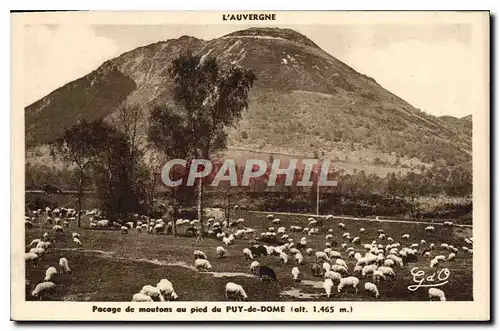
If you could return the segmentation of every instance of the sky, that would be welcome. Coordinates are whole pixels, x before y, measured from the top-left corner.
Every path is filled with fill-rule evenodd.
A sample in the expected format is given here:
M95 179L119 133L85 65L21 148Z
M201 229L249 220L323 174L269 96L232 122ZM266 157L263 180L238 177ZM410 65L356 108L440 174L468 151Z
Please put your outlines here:
M328 53L362 73L374 78L382 86L423 111L438 116L447 115L462 117L472 113L473 87L469 79L473 69L471 59L471 27L465 24L429 25L373 25L354 25L278 26L285 28L291 28L305 35ZM204 25L157 25L30 25L25 28L24 48L29 52L25 58L25 106L30 104L69 82L93 71L105 61L137 47L186 35L208 40L251 26Z

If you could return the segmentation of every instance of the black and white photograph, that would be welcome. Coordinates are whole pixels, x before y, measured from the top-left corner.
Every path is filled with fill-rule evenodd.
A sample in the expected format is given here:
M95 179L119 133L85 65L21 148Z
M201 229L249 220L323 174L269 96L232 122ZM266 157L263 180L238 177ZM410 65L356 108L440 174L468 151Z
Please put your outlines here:
M38 307L60 303L87 302L86 319L120 318L169 319L169 313L201 319L233 319L241 312L250 320L262 318L251 314L275 314L277 319L343 319L370 313L356 304L426 303L433 316L446 313L449 302L480 305L488 317L489 261L489 12L358 13L344 12L303 13L275 12L221 12L181 12L183 19L170 12L138 13L127 23L130 14L109 12L109 22L92 13L13 13L13 42L19 55L11 75L20 92L11 111L21 132L13 140L13 183L20 192L12 214L13 240L12 262L17 304ZM51 319L34 308L18 316ZM401 305L398 316L417 319L417 315L405 314Z

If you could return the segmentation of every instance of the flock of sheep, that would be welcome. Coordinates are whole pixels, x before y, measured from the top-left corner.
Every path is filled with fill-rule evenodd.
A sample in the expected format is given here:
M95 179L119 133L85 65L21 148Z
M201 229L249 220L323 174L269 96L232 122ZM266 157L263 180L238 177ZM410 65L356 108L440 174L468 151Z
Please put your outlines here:
M313 276L323 278L323 288L327 298L332 297L334 287L339 294L350 289L359 294L361 280L364 284L363 289L375 297L380 298L378 286L381 282L390 282L396 278L398 271L410 264L418 261L419 257L428 259L430 268L435 268L445 262L454 260L458 254L472 254L472 246L473 238L465 238L465 243L461 250L450 244L442 243L438 246L423 239L417 242L411 242L411 234L405 233L399 239L391 237L382 229L378 229L378 234L372 238L367 238L364 227L357 229L356 234L348 232L344 223L338 223L338 229L325 228L324 223L333 224L333 216L329 215L322 219L309 218L306 227L294 225L287 227L281 226L281 220L271 215L267 215L268 228L258 234L256 229L246 226L247 221L242 218L233 221L217 220L210 218L205 223L207 236L221 242L214 248L217 259L228 257L228 253L225 247L234 245L236 240L246 240L249 246L243 249L241 257L250 262L248 271L264 281L278 281L276 270L258 260L262 257L275 258L280 265L293 265L291 272L290 279L298 283L303 279L303 268L308 268ZM139 233L143 231L154 234L171 230L172 222L165 223L162 219L154 220L138 215L134 221L122 223L100 219L98 210L86 211L90 221L90 228L100 229L107 228L119 228L121 233L125 235L133 228ZM132 295L132 301L141 302L178 300L178 296L171 281L165 278L159 281L156 286L144 285L140 291ZM58 272L65 273L71 272L66 257L60 257L58 269L52 266L47 269L45 279L37 285L31 293L33 297L42 299L43 295L55 289L54 277ZM75 218L75 210L58 208L51 211L47 207L45 223L53 224L52 231L54 235L63 232ZM50 252L51 241L49 233L44 233L42 238L33 240L28 246L30 250L25 255L25 262L34 264ZM225 287L225 296L227 300L248 300L248 296L243 287L233 282L228 282ZM213 268L205 252L196 249L193 253L195 268L200 272L212 272ZM428 291L429 300L447 301L445 292L432 286ZM180 219L175 222L178 227L186 226L199 229L201 223L197 220L186 220ZM314 250L309 243L318 243L320 234L324 235L324 249ZM81 242L77 233L72 233L73 245L81 246ZM31 228L35 219L26 217L26 228ZM453 226L453 222L444 222L441 226L450 230ZM292 238L291 233L304 234L297 242ZM334 233L341 234L341 243L334 241ZM436 230L434 226L426 226L425 231L431 233ZM449 251L447 255L433 253L439 249ZM32 212L36 216L41 216L41 210ZM355 266L350 269L347 262ZM30 283L27 279L27 289Z

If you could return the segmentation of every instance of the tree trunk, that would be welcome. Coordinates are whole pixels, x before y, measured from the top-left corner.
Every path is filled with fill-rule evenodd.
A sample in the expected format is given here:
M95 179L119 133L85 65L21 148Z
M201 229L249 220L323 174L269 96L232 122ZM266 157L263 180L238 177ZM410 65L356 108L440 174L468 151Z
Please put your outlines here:
M203 217L203 178L199 178L198 181L198 195L197 208L198 220L200 223L200 228L201 236L203 237L204 226L203 223L204 222Z
M176 221L177 220L178 208L177 194L176 193L177 189L175 187L173 188L172 189L172 232L173 236L177 236Z
M78 194L77 211L77 225L79 229L81 226L81 215L82 205L83 185L83 175L81 172L79 178L78 190Z

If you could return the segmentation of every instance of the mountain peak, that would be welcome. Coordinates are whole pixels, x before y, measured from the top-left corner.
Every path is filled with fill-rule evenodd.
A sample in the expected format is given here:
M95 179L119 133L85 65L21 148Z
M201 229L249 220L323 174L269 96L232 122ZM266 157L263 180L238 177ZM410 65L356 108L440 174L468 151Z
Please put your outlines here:
M268 27L253 27L248 29L236 31L222 37L222 38L243 37L250 37L266 39L283 39L297 43L307 46L320 49L321 48L308 38L305 36L294 30L286 28Z

